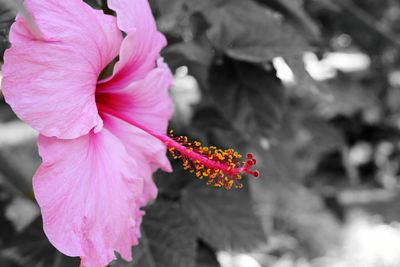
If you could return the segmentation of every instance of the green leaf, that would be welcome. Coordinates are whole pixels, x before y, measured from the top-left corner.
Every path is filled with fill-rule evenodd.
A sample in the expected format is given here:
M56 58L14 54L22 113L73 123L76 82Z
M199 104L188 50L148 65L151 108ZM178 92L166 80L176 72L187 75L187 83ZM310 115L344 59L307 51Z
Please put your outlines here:
M164 201L158 201L148 209L144 218L142 226L142 237L138 246L133 249L133 262L129 263L125 263L121 260L116 262L111 266L148 267L193 267L195 263L197 242L195 229L192 222L188 219L176 203Z
M219 7L206 9L202 13L211 25L210 29L207 33L210 41L217 50L223 52L229 56L236 59L250 62L265 63L278 56L286 57L290 57L298 54L305 50L309 50L308 46L302 37L294 33L293 29L284 24L276 18L275 14L255 2L246 0L240 1L231 1Z
M197 225L198 229L199 238L209 245L213 248L219 250L250 251L257 248L266 242L266 238L260 222L258 218L253 211L252 202L251 204L249 193L246 189L229 191L205 186L203 182L200 181L187 188L182 192L182 205L184 210Z
M235 129L243 134L244 137L250 138L255 135L269 135L272 130L277 126L280 121L285 98L285 89L273 70L268 71L265 67L248 63L235 61L226 58L222 64L215 64L211 67L210 74L210 80L211 94L215 101L217 106L229 121L233 124Z

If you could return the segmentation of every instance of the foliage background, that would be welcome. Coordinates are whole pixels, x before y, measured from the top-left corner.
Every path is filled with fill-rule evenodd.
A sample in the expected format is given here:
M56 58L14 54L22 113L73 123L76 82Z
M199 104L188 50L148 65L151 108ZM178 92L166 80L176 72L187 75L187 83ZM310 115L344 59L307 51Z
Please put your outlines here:
M174 131L200 140L204 143L256 154L261 175L259 179L247 179L243 190L231 191L212 189L180 169L179 162L174 162L174 174L156 173L155 178L160 190L158 199L146 209L141 244L133 250L135 260L130 264L118 259L112 266L149 267L301 267L367 267L400 266L399 186L400 66L400 2L393 0L150 0L160 28L166 35L170 44L162 53L175 74L175 87L170 91L175 103L175 113L171 125ZM16 118L1 97L0 101L0 266L79 266L78 259L64 257L49 244L42 231L38 208L32 196L31 178L40 161L35 146L36 134ZM0 56L8 45L8 31L19 7L12 1L0 0ZM86 0L95 8L107 10L105 1Z

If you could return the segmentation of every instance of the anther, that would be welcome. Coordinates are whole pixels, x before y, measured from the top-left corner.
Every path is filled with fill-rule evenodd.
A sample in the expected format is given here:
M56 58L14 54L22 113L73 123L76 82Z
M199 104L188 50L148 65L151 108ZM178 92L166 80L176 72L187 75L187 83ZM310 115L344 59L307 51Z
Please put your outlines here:
M196 175L200 180L207 176L207 184L216 187L223 187L228 190L233 188L238 189L242 188L243 184L240 182L243 174L248 174L258 178L259 172L256 170L250 170L257 162L252 153L247 154L247 160L244 162L239 161L242 157L240 154L232 149L223 150L213 146L207 147L203 146L199 141L189 142L187 136L180 136L175 138L173 135L173 131L169 131L171 139L165 142L174 159L179 158L183 158L183 168Z

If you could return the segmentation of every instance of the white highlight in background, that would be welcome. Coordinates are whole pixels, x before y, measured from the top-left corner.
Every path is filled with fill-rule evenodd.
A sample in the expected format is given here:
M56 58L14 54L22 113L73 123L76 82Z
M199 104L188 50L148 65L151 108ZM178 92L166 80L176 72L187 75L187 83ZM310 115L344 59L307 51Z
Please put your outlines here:
M284 83L292 84L295 83L295 77L293 72L291 69L282 57L277 57L273 59L273 64L277 72L277 77Z
M249 255L243 254L239 254L233 255L227 252L219 252L217 255L218 260L222 267L262 267L254 258Z
M315 53L309 52L303 54L303 60L306 70L315 81L322 81L334 78L337 74L338 70L345 73L363 71L369 68L371 64L371 59L365 54L358 52L338 52L326 53L322 59L320 60ZM273 64L277 72L277 76L285 83L292 84L296 82L296 78L292 70L282 57L277 57L273 59Z

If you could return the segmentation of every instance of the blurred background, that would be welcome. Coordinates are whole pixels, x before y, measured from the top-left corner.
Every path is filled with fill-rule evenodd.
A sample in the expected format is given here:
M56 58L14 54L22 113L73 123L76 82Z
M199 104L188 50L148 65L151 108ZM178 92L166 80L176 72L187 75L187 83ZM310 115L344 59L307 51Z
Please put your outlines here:
M180 162L174 162L174 172L170 174L159 172L154 176L159 187L159 198L147 208L142 230L143 236L140 245L133 249L134 261L129 264L119 259L110 266L166 267L400 267L400 196L399 192L400 150L400 1L394 0L150 0L160 30L167 36L169 44L162 54L176 76L171 94L176 106L170 126L176 134L185 134L206 144L236 149L242 153L252 152L257 156L260 179L246 178L244 189L228 191L209 187L181 169ZM16 118L0 94L0 267L29 266L79 266L79 260L63 256L50 245L43 233L39 210L32 193L31 179L40 161L36 146L37 133ZM20 6L14 1L0 0L0 60L8 45L8 31ZM105 1L87 0L92 7L110 12Z

